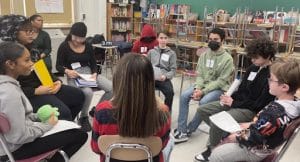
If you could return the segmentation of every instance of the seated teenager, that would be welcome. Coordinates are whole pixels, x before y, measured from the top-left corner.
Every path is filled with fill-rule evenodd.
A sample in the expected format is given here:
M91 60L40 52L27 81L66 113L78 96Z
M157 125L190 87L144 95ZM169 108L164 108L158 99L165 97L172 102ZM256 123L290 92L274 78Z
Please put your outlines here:
M163 162L163 159L168 159L171 149L166 149L166 145L172 147L168 143L169 139L170 125L170 115L166 106L161 106L156 100L155 93L154 72L150 61L142 55L130 54L122 57L116 68L116 70L113 76L113 96L112 100L103 102L98 104L94 115L91 146L94 152L100 154L100 161L104 162L105 158L104 153L100 152L97 142L100 135L118 135L126 137L131 137L144 138L155 135L161 138L163 146L166 150L170 150L164 158L160 152L160 162Z
M225 132L209 121L209 116L217 113L223 111L227 112L239 123L251 121L256 114L265 106L270 102L274 100L274 96L269 93L268 79L270 74L269 68L275 55L276 51L274 43L267 38L259 38L261 39L254 40L249 43L246 48L247 56L250 57L253 64L248 68L243 76L241 83L237 91L232 94L232 96L224 95L220 95L220 101L211 102L200 106L197 110L197 112L201 119L210 125L209 138L207 145L207 150L196 156L195 159L199 161L203 160L207 160L211 153L211 151L215 146L219 144L220 140L224 137Z
M213 150L209 160L211 162L247 161L260 161L273 152L275 148L284 142L283 133L288 123L289 123L300 115L300 101L295 98L294 96L298 88L300 88L300 64L296 60L291 59L287 60L277 60L272 66L271 64L269 83L269 92L276 97L275 101L270 102L263 110L259 112L252 122L248 123L249 127L243 131L240 132L236 137L237 141L232 143L228 143L218 146Z
M54 83L54 87L47 86L43 86L40 81L35 72L31 71L30 75L23 76L19 76L17 79L20 83L22 89L25 94L29 100L33 107L33 112L37 112L38 108L46 104L50 104L50 105L59 109L60 114L59 119L74 120L77 115L82 109L85 97L83 93L80 89L62 84L62 81L57 78L50 71L50 74ZM1 32L0 37L3 40L7 40L14 41L18 42L26 47L29 51L33 49L31 47L35 36L35 32L30 21L23 16L19 15L5 15L0 18L1 31L5 31L6 32ZM33 53L31 53L31 57L32 61L37 61L37 60Z
M160 44L149 51L147 56L150 60L153 66L156 70L154 70L155 72L155 88L159 90L164 94L165 98L165 103L169 108L169 109L171 113L173 100L174 92L173 85L171 81L171 79L175 76L176 72L177 65L176 64L177 57L175 52L167 46L168 40L168 36L167 32L161 31L159 31L157 39L159 43Z
M67 81L69 86L77 87L76 83L76 79L80 78L79 74L91 74L90 78L96 81L97 88L100 90L104 90L105 92L102 98L111 99L112 82L100 75L97 75L97 67L95 58L93 50L91 45L90 45L85 42L86 38L87 28L85 24L81 22L77 22L72 25L70 32L65 41L61 43L59 49L58 47L56 69L61 73L65 73L67 77ZM91 131L91 126L89 122L88 115L89 108L93 97L93 92L92 88L88 87L80 87L85 96L85 102L83 103L83 107L80 116L79 120L79 124L82 126L85 131Z
M8 145L8 149L16 160L27 158L47 152L56 149L61 149L70 157L77 152L86 141L88 134L78 129L72 129L64 131L43 137L43 134L51 129L57 123L57 119L53 114L47 122L43 123L38 121L37 115L33 113L32 106L20 87L19 83L16 79L21 75L27 76L31 74L33 63L31 60L29 51L21 44L14 42L2 42L0 45L0 112L5 114L10 122L10 129L7 133L3 134L4 139ZM63 157L57 152L49 161L54 162L58 162L63 161ZM0 147L0 162L8 160L3 147Z
M158 45L158 42L156 37L156 33L153 28L150 24L145 24L142 29L140 38L135 41L132 48L132 52L142 54L147 55L148 51Z

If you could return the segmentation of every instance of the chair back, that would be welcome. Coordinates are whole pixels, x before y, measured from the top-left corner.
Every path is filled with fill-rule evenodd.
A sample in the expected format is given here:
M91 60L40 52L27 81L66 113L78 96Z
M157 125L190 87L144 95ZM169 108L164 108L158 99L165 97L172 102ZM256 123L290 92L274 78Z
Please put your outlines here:
M278 152L278 154L275 160L273 161L277 162L279 161L286 151L296 136L299 131L300 127L299 129L300 123L300 117L299 117L295 119L290 123L288 124L284 131L283 135L286 140L285 142L280 148L277 152Z
M99 137L98 141L98 145L101 152L105 154L105 162L109 162L111 158L119 160L128 161L138 161L147 159L149 161L147 162L152 162L153 157L157 156L161 152L162 146L162 142L160 138L158 137L153 136L145 138L121 137L123 136L115 135L103 135Z

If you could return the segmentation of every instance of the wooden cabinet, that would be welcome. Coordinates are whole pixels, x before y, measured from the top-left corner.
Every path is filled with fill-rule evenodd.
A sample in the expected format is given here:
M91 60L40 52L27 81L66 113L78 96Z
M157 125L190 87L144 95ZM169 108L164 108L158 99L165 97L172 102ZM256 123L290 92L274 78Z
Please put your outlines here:
M107 40L110 41L128 41L131 39L132 29L133 9L132 4L124 3L107 3Z

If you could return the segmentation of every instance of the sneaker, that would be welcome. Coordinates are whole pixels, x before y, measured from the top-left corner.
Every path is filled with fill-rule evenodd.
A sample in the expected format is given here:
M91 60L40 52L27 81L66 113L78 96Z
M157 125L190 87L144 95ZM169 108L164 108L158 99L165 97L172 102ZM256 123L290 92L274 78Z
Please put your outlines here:
M94 115L96 107L94 105L90 111L89 110L89 115L92 117L94 117Z
M195 156L195 161L200 162L208 162L209 161L209 157L211 154L211 149L210 148L206 148L208 149L203 152Z
M176 144L188 141L189 137L188 137L187 133L185 133L181 132L176 129L175 129L173 133L174 137L174 140L175 144Z
M80 124L81 126L81 130L85 132L87 132L91 131L92 127L91 129L91 125L89 121L88 117L82 117L78 119L79 126Z

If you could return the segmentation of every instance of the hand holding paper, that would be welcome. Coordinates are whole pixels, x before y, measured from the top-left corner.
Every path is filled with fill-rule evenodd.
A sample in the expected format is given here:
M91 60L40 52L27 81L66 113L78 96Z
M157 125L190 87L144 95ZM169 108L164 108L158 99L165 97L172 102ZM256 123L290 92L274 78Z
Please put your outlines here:
M41 82L43 86L53 86L53 81L47 68L45 64L43 59L41 59L35 63L33 67L36 74Z
M209 117L211 121L212 122L221 129L227 132L232 133L239 131L241 131L241 128L239 124L230 114L225 111L223 111L216 114L212 115Z

